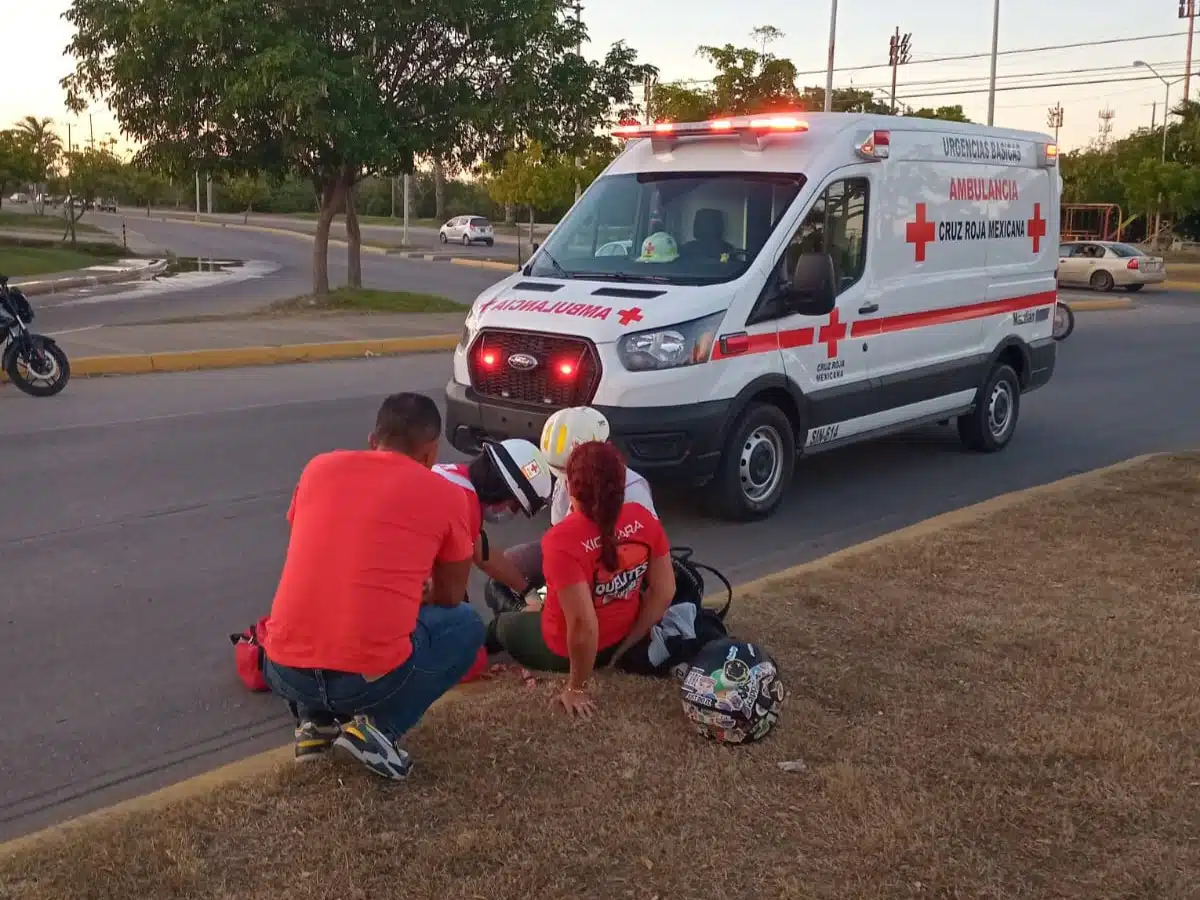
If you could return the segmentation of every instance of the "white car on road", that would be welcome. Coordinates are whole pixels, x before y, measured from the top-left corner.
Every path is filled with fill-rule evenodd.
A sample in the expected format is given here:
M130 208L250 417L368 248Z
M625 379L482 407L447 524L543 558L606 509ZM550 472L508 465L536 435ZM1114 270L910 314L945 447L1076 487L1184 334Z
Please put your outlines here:
M443 244L450 242L459 242L465 246L469 246L475 243L483 243L490 247L494 245L494 233L492 225L487 218L479 216L459 216L447 221L439 230L439 241Z
M1117 286L1129 292L1137 292L1147 284L1159 284L1166 280L1165 264L1163 258L1149 255L1137 247L1126 243L1103 241L1064 242L1059 248L1058 282L1062 286L1087 286L1094 290L1106 292Z

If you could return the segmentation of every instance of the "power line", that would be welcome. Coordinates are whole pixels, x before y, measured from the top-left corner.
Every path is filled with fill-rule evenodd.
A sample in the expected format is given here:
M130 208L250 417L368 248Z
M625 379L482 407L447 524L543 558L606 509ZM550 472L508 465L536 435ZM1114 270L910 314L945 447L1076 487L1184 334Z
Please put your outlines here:
M998 80L1014 81L1019 80L1037 79L1067 75L1104 75L1126 71L1133 68L1127 65L1051 70L1043 72L1019 73L998 76ZM947 85L968 85L973 82L988 81L988 76L968 76L955 78L906 81L904 87L909 89L916 88L929 88ZM1168 67L1173 68L1181 64L1173 61L1161 63L1154 63L1155 67L1163 71L1165 77L1173 76L1182 77L1183 72L1168 71ZM888 85L869 83L865 84L851 85L855 90L886 90Z
M998 55L1003 56L1048 52L1163 39L1186 36L1187 31L1179 31L1133 37L1105 39L1036 47L1021 48L999 51ZM910 60L908 64L912 65L961 61L990 58L990 52L986 52ZM888 63L873 64L835 68L834 72L845 72L868 71L873 69L888 68ZM713 78L676 79L672 83L681 85L708 84L714 82ZM825 74L825 69L798 71L796 77Z
M1125 78L1092 80L1093 79L1020 85L1009 85L997 86L996 91L1038 90L1036 89L1113 84L1125 84L1135 81L1141 81L1158 80L1154 75L1147 76L1133 76ZM987 93L987 87L948 91L939 91L906 95L897 99L904 100Z

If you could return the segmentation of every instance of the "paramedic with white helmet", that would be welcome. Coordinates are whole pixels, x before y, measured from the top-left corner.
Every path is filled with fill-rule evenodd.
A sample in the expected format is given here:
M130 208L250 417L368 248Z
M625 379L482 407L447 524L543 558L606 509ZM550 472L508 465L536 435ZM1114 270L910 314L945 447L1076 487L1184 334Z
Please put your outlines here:
M551 526L557 525L571 513L571 507L566 475L567 461L575 447L591 441L608 442L610 435L609 422L603 414L591 407L570 407L559 410L550 416L544 425L540 441L541 452L555 478L551 507ZM516 566L525 578L528 589L518 594L494 590L490 584L486 599L494 612L524 608L524 593L543 584L541 545L539 541L519 545L510 549L506 555ZM647 480L631 468L626 467L625 502L640 504L657 518L651 490Z
M546 506L551 494L552 482L551 471L546 459L532 442L521 439L485 443L482 453L468 463L435 465L432 470L467 493L471 532L475 544L474 563L491 579L522 595L534 587L510 554L491 551L484 529L484 523L499 524L521 514L532 519Z

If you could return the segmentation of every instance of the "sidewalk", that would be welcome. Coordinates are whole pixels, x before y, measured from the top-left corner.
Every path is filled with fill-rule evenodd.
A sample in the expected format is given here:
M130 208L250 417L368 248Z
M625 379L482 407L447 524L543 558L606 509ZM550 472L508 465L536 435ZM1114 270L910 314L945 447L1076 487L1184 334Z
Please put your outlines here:
M103 326L53 335L72 361L73 372L80 375L129 374L157 371L179 371L368 356L453 349L460 336L466 309L462 313L418 314L327 314L204 320L188 322Z
M117 284L148 279L162 273L167 267L167 259L129 259L116 259L111 263L97 265L74 271L42 274L11 279L11 285L19 288L30 297L63 292L83 287L107 284Z

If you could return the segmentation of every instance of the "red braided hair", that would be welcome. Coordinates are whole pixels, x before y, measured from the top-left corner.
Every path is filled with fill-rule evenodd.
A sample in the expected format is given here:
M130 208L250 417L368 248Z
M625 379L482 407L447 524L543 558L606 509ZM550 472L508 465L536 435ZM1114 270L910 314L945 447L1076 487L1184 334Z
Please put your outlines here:
M616 570L618 563L616 525L625 501L626 466L618 450L611 443L594 441L579 445L571 453L567 463L566 474L570 492L582 514L596 525L600 532L601 563L609 570Z

